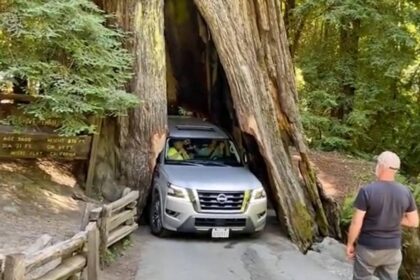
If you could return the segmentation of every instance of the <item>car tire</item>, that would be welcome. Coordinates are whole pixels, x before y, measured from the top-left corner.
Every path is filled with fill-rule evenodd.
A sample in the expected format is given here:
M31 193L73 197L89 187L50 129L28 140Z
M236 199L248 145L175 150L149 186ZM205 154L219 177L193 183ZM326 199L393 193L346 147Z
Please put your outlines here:
M150 214L150 227L152 234L159 237L163 237L167 236L168 232L163 226L163 219L160 194L158 190L154 190L152 194L152 201L150 207L149 216Z
M260 239L264 232L262 229L261 231L257 231L249 234L249 236L253 239Z

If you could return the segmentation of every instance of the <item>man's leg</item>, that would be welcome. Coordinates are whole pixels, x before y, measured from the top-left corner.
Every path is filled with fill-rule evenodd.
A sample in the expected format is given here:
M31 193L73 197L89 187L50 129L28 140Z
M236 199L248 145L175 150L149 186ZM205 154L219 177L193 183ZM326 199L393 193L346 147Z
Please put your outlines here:
M356 249L356 253L354 265L353 276L353 280L371 280L374 274L376 268L374 264L374 256L373 251L370 250L364 247L359 245Z
M399 269L401 265L402 259L402 254L400 250L387 250L387 256L385 262L385 264L380 266L377 270L376 273L377 277L381 280L398 280L398 275Z

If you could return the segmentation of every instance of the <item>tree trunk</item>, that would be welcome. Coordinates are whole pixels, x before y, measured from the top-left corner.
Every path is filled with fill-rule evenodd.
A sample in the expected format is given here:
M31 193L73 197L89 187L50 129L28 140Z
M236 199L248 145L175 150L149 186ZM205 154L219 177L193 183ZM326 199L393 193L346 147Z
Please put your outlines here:
M166 72L164 30L163 23L164 19L163 0L128 0L124 1L114 0L95 0L97 4L108 13L115 15L114 21L121 28L129 33L130 38L126 43L134 58L134 75L132 82L128 85L130 92L138 96L142 103L140 107L129 112L128 117L121 118L117 121L115 133L117 140L113 143L109 134L102 137L102 141L110 142L111 147L114 143L118 148L113 150L115 157L115 169L111 163L109 171L117 174L113 177L121 178L119 183L140 191L139 209L143 209L147 198L156 159L163 146L166 135L167 117ZM103 153L103 161L109 161L113 154ZM104 128L108 133L110 129Z
M339 108L338 117L342 120L346 119L353 109L353 100L355 95L356 87L355 88L356 78L357 64L361 22L358 18L347 23L342 23L342 26L340 28L340 38L339 47L341 58L344 63L345 67L342 76L342 95L343 93L342 101Z
M300 46L301 37L302 37L308 16L309 16L310 12L308 11L303 14L297 15L294 14L294 10L296 9L297 5L296 0L283 0L284 4L284 13L283 11L284 19L284 24L286 29L286 33L289 39L289 46L292 59L294 59L298 50Z
M285 0L284 3L284 23L286 28L287 34L289 37L291 34L289 32L290 29L294 27L292 27L292 23L293 21L291 19L293 10L296 8L296 0Z
M240 127L244 132L254 137L266 164L271 181L271 190L274 195L273 200L280 219L284 218L290 237L303 251L311 245L315 236L340 235L336 205L325 196L310 165L297 108L297 94L284 23L281 16L280 1L272 0L260 0L256 1L244 0L237 1L225 0L195 0L198 9L209 26L214 42L227 77ZM291 143L295 146L301 157L299 168L302 181L299 180L299 174L294 169L289 150Z

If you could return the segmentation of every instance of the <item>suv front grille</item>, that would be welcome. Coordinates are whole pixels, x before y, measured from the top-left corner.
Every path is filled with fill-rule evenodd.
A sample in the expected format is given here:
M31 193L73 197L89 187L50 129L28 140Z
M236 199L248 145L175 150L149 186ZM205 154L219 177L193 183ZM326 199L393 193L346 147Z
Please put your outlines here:
M242 218L236 219L222 219L202 218L196 218L195 221L195 226L200 227L245 227L246 225L246 219Z
M244 197L244 191L229 191L225 192L215 191L202 191L197 191L201 211L232 211L236 212L241 210L243 205Z

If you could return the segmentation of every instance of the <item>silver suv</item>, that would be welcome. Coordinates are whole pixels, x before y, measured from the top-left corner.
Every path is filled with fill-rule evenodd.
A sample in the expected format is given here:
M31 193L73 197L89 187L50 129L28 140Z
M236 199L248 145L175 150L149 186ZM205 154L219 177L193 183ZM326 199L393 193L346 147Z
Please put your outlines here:
M212 238L228 238L231 232L250 233L260 231L265 227L267 211L267 203L266 194L261 183L245 166L235 145L221 129L214 125L200 120L183 117L169 117L169 133L164 150L159 157L155 171L153 181L150 217L151 230L154 235L163 236L167 231L188 232L211 232Z

